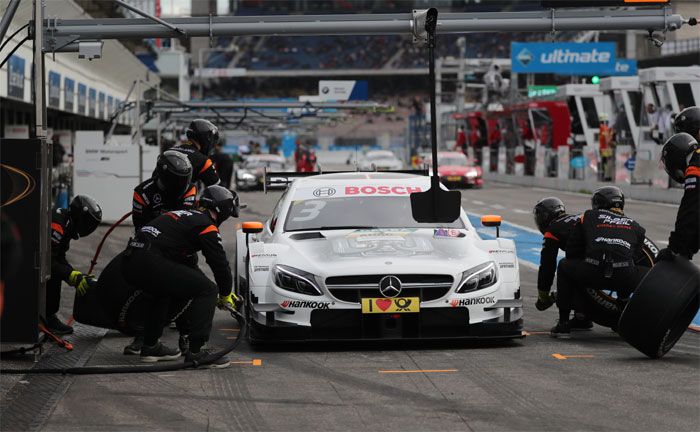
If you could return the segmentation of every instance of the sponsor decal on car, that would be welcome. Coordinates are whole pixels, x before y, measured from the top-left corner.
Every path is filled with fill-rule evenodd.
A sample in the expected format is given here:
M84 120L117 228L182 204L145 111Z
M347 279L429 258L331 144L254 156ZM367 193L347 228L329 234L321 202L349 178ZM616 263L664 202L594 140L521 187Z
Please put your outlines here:
M475 297L477 298L457 299L453 299L449 301L452 308L459 307L478 305L492 304L495 303L495 297Z
M262 257L277 257L277 254L271 253L261 253L257 254L253 254L252 253L251 258Z
M269 266L254 265L253 270L255 272L266 272L270 270Z
M332 303L331 302L313 301L289 300L285 300L280 303L281 308L295 308L318 309L329 309Z
M370 185L366 184L353 185L331 184L326 186L316 187L304 187L296 189L294 195L294 202L307 200L349 197L380 196L407 196L413 193L425 191L423 187L419 185L414 185L383 183Z
M513 263L499 263L499 267L502 268L507 268L511 269L515 268L515 264Z
M332 187L320 187L322 188L318 188L313 191L313 195L316 197L330 197L336 194L336 189Z
M418 192L422 192L421 187L380 185L378 186L345 186L345 195L407 195Z
M514 254L514 251L512 250L489 250L489 253L492 254Z
M467 234L457 229L436 228L434 231L434 238L463 238Z

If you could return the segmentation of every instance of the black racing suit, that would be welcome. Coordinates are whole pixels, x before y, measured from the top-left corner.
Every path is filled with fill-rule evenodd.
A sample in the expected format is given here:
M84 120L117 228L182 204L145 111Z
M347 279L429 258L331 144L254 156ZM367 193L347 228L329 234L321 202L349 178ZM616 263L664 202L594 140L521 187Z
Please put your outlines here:
M194 146L187 144L179 144L169 149L169 150L181 152L188 157L193 169L192 182L201 181L205 186L209 186L219 184L220 180L213 163L211 159L202 153Z
M552 221L548 226L544 236L540 259L540 264L538 272L537 287L539 291L549 294L554 279L557 267L557 257L560 249L565 252L570 234L581 215L567 215L565 214Z
M156 184L156 180L152 178L145 181L134 188L132 204L132 219L134 224L135 232L137 232L145 225L156 217L168 211L186 209L194 207L196 198L197 190L194 185L190 185L185 193L176 199L174 199L164 194Z
M643 254L642 249L645 237L645 229L632 219L614 211L606 210L587 210L581 216L573 230L567 244L566 258L559 263L557 274L557 305L559 309L560 322L568 321L571 310L575 307L584 309L581 297L587 287L615 289L619 298L625 299L632 293L648 269L634 264L636 258Z
M699 197L700 191L700 148L693 153L688 167L685 172L684 189L684 193L678 211L674 229L670 234L668 247L673 251L690 259L699 250L700 236L700 201Z
M125 279L131 284L155 297L153 308L144 325L144 344L151 346L156 344L167 321L170 300L180 302L191 298L190 313L190 347L194 353L208 340L217 299L217 295L226 296L231 293L233 280L228 261L218 229L209 215L195 210L177 210L159 216L141 229L134 240L130 241L122 268ZM201 272L187 265L187 257L195 253L201 250L214 275L216 285Z
M74 226L71 220L69 210L60 208L53 210L51 228L51 276L46 285L46 316L48 317L57 313L60 307L61 289L61 282L64 281L68 282L70 274L75 270L66 258L66 254L70 247L70 240L75 237Z
M218 151L213 154L211 158L215 166L216 171L219 176L221 181L220 185L226 188L230 188L233 171L233 161L230 155L219 151Z

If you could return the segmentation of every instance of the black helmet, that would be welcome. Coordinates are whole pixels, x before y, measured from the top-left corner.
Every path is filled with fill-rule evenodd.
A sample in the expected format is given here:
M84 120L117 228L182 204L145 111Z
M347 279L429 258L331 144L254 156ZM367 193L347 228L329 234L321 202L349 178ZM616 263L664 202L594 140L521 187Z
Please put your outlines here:
M559 198L553 197L548 197L538 201L533 210L533 214L535 222L540 232L544 234L544 233L551 222L556 218L565 213L565 207L563 203Z
M688 164L688 156L693 152L698 149L698 142L694 137L687 133L677 133L667 140L662 150L661 160L668 175L677 182L682 183L684 180L685 174Z
M621 189L615 186L606 186L597 189L593 194L591 201L593 210L602 209L606 210L615 209L624 210L624 195L621 190Z
M197 119L192 121L186 131L186 135L189 140L194 141L200 146L200 151L207 156L213 149L216 144L219 140L219 132L217 127L209 121L204 119Z
M697 139L700 128L700 107L694 106L685 109L675 116L674 125L675 132L683 132L688 134Z
M199 199L200 206L213 211L217 213L217 225L219 225L230 217L239 217L239 200L238 195L235 191L231 191L219 185L213 185L206 188Z
M167 196L176 198L182 196L186 191L191 182L193 170L188 158L184 154L177 151L169 150L160 155L157 161L155 176L157 187Z
M76 195L70 203L69 209L71 220L75 227L73 231L75 234L74 239L87 236L95 230L102 220L102 212L101 208L94 199L86 195Z

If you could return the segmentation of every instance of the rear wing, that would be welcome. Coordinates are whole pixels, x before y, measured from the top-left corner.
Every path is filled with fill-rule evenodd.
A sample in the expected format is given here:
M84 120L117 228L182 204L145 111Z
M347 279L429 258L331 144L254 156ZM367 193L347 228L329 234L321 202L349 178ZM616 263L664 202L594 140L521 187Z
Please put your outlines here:
M286 187L296 179L324 174L354 173L359 172L375 173L376 171L333 171L311 172L269 172L264 168L264 177L263 188L265 193L267 193L268 188L277 187ZM382 173L397 173L427 176L429 175L429 169L423 169L421 170L397 170L379 171Z

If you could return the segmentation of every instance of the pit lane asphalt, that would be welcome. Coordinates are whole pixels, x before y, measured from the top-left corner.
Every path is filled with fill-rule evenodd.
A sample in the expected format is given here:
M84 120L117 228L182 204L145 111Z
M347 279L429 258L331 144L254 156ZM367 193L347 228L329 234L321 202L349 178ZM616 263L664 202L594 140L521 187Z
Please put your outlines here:
M570 341L554 340L545 334L556 318L555 307L545 312L535 311L536 271L520 266L528 338L503 344L425 343L356 346L332 345L286 346L275 349L253 349L246 343L231 356L236 363L229 369L214 371L188 371L163 374L71 377L71 385L57 403L43 430L135 430L173 430L184 431L225 430L269 430L292 431L323 430L605 430L700 430L700 335L688 332L662 361L648 360L609 330L596 326L593 331L577 333ZM474 213L501 213L506 221L532 227L530 210L537 199L556 193L488 183L482 190L463 191L463 206ZM666 239L675 217L675 207L630 201L627 213L639 220L654 241ZM240 220L262 220L269 215L279 194L241 193L241 200L249 205ZM90 365L131 361L120 354L128 339L111 334L104 338ZM69 259L87 263L100 237L96 236L75 242ZM226 315L218 312L213 333L214 344L221 344L236 333ZM119 229L99 259L102 269L121 248L131 229ZM588 195L558 193L572 211L584 210L589 204ZM222 228L226 249L233 254L235 221L227 222ZM167 339L172 343L176 336L166 330ZM71 298L68 287L63 297Z

